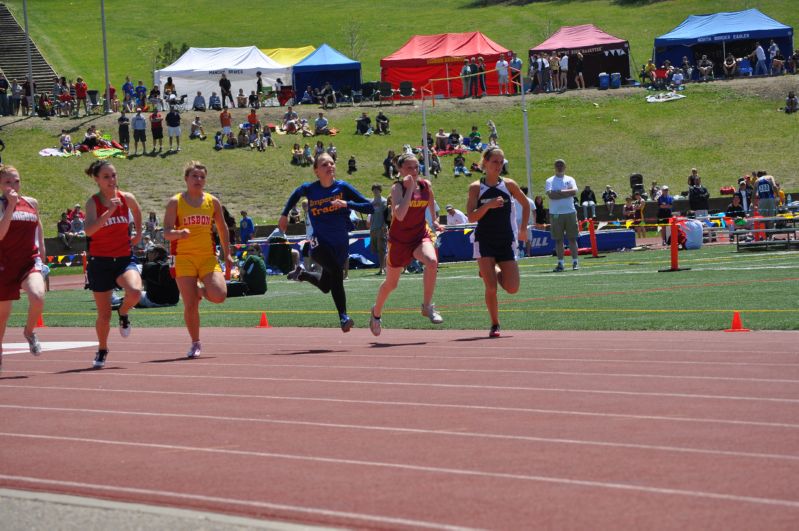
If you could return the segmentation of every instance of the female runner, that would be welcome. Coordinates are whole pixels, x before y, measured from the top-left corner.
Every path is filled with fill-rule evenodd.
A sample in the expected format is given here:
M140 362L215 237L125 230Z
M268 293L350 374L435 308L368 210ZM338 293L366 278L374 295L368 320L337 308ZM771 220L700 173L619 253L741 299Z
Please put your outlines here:
M32 354L38 356L42 350L34 329L43 309L45 290L41 258L45 253L43 233L38 213L38 202L33 198L20 195L20 175L15 167L8 165L0 164L0 371L2 367L2 341L11 311L13 301L20 299L20 290L24 290L28 296L28 314L23 333Z
M344 267L345 261L349 259L349 231L352 226L349 214L349 209L368 214L373 213L374 209L372 203L347 182L335 178L335 162L329 153L322 153L314 160L313 167L318 180L304 183L293 192L286 204L279 220L279 229L285 233L288 226L288 214L301 197L307 197L309 206L308 212L313 229L313 235L310 240L310 253L312 258L321 268L321 272L309 273L300 264L286 277L290 280L310 282L324 293L331 292L339 317L340 325L343 332L348 332L354 324L353 320L347 315L346 296L343 283Z
M485 285L485 301L491 320L490 337L500 337L500 327L498 315L497 285L501 286L507 293L512 294L518 291L520 282L518 266L516 262L517 250L517 241L526 242L530 211L528 199L514 181L500 176L504 159L504 152L496 146L486 150L481 157L485 176L470 185L467 207L469 221L477 224L475 232L474 255L478 262L480 273ZM522 205L522 231L517 227L512 196Z
M140 208L133 194L119 190L117 184L117 174L114 166L109 161L99 160L92 163L85 173L94 179L100 190L86 201L85 231L87 236L87 273L89 288L93 293L97 310L95 327L98 340L98 349L92 366L98 369L104 367L108 352L108 339L112 309L112 294L115 287L123 288L125 293L122 304L118 309L120 335L125 339L131 332L129 312L138 302L141 296L142 282L132 247L142 239L142 220ZM131 213L137 233L131 238L130 229Z
M222 205L218 199L204 191L207 177L207 168L199 162L191 161L185 166L184 177L187 187L186 191L172 196L167 205L164 220L164 238L171 243L176 281L184 303L184 319L192 342L187 354L187 358L195 358L201 355L199 305L203 297L213 303L218 304L225 301L227 289L212 237L212 223L216 228L220 243L220 256L225 260L226 268L232 267L233 260L230 254L227 226L223 217Z
M391 190L392 220L388 235L387 268L386 277L379 289L370 317L370 329L374 336L379 336L382 330L381 316L383 307L391 292L397 287L399 279L404 269L414 258L424 263L422 315L429 318L433 324L443 324L443 318L436 310L432 300L437 276L438 262L435 248L433 242L436 236L426 222L425 211L429 210L433 221L432 229L437 232L442 231L435 216L435 201L430 181L419 177L419 162L414 154L403 154L398 158L397 165L401 178L393 185Z

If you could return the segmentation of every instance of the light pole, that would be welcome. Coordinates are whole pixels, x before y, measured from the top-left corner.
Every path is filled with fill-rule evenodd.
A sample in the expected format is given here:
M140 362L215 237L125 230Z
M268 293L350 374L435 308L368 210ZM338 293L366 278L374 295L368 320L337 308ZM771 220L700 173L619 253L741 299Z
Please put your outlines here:
M111 113L110 88L108 60L108 55L106 37L105 10L104 12L104 0L101 0L101 15L102 35L104 59L105 83L105 113Z
M523 116L524 140L525 145L526 167L526 172L528 193L528 197L533 197L532 178L531 155L528 120L528 112L526 102L524 80L522 76L520 75L521 104Z
M29 33L27 10L27 1L23 0L23 11L25 30L28 73L28 86L31 96L29 111L29 113L32 117L35 113L34 106L35 100L35 96L33 74L32 67L31 44L31 39ZM28 97L24 93L22 97Z

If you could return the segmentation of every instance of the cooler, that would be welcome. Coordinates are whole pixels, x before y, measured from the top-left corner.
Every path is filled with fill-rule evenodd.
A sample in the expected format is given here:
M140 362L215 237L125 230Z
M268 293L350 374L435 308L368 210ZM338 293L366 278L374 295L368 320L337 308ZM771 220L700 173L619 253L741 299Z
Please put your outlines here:
M598 78L599 84L598 89L601 90L606 90L609 88L610 80L610 76L606 73L603 72L599 74Z

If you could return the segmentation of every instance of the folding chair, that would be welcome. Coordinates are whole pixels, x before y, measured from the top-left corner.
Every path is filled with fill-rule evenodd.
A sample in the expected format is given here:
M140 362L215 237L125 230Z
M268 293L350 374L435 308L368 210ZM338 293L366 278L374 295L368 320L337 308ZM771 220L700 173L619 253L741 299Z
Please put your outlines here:
M400 102L403 99L409 99L411 104L413 103L412 98L413 100L415 94L415 90L411 81L401 81L399 85L399 89L397 92L400 97Z
M376 90L375 83L371 82L367 82L362 85L361 94L361 103L368 101L374 102L379 96L379 92Z
M99 90L87 90L88 101L89 105L88 114L102 114L103 110L101 101L105 101L99 95Z
M339 91L339 96L338 100L341 105L348 103L350 106L354 106L353 97L353 89L349 86L343 86L340 92Z
M390 101L392 106L394 104L394 96L395 92L392 87L390 82L380 82L378 86L379 100L381 106L384 101Z

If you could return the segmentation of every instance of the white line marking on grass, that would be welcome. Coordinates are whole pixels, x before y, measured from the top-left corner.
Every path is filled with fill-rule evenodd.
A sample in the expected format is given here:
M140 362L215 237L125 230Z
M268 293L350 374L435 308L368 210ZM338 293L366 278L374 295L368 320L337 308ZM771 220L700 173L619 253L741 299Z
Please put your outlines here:
M221 504L289 512L318 516L348 519L386 525L392 525L449 530L468 530L468 528L417 520L365 514L267 502L243 500L178 492L79 482L0 474L0 479L17 482L55 487L68 487L110 492L142 495L183 500L210 502ZM108 441L107 444L126 444Z
M146 378L182 379L234 380L247 381L271 381L283 383L324 383L354 385L396 386L409 387L422 387L456 389L471 389L542 392L631 396L647 396L673 398L745 401L757 401L781 403L799 403L799 399L785 398L698 394L686 393L646 392L630 391L578 389L572 388L556 388L517 386L507 386L418 382L377 381L363 380L341 380L314 378L279 378L269 377L204 375L129 373L112 372L113 371L93 371L85 374L97 377L101 374L110 377L135 377ZM47 371L4 371L5 374L17 373L30 374L53 374Z
M127 415L132 416L174 418L231 422L256 423L340 429L427 435L435 435L479 439L518 441L538 443L618 448L659 452L667 452L697 454L717 456L794 461L799 461L799 456L795 455L708 449L605 441L528 436L461 431L439 430L386 426L366 425L258 418L172 413L164 413L78 408L51 407L5 404L0 405L0 409L12 409L28 411L48 411L82 413L106 415Z
M379 406L448 409L459 409L471 411L507 412L531 414L577 416L652 421L700 423L775 428L799 429L799 424L729 419L682 417L615 413L589 412L583 411L517 407L446 403L367 400L320 397L304 397L300 396L217 393L179 391L71 387L55 386L39 386L4 384L1 388L10 388L100 393L143 394L211 398L251 399L316 402L339 404L353 404Z
M87 443L178 451L266 458L329 464L391 469L436 474L545 483L594 488L638 492L660 495L673 495L719 501L775 506L799 510L799 501L680 489L610 482L564 478L549 476L504 473L454 468L436 467L386 462L335 458L266 452L196 447L154 443L141 443L126 441L73 437L54 436L19 433L0 432L0 437ZM1 479L14 479L14 476L0 475Z

